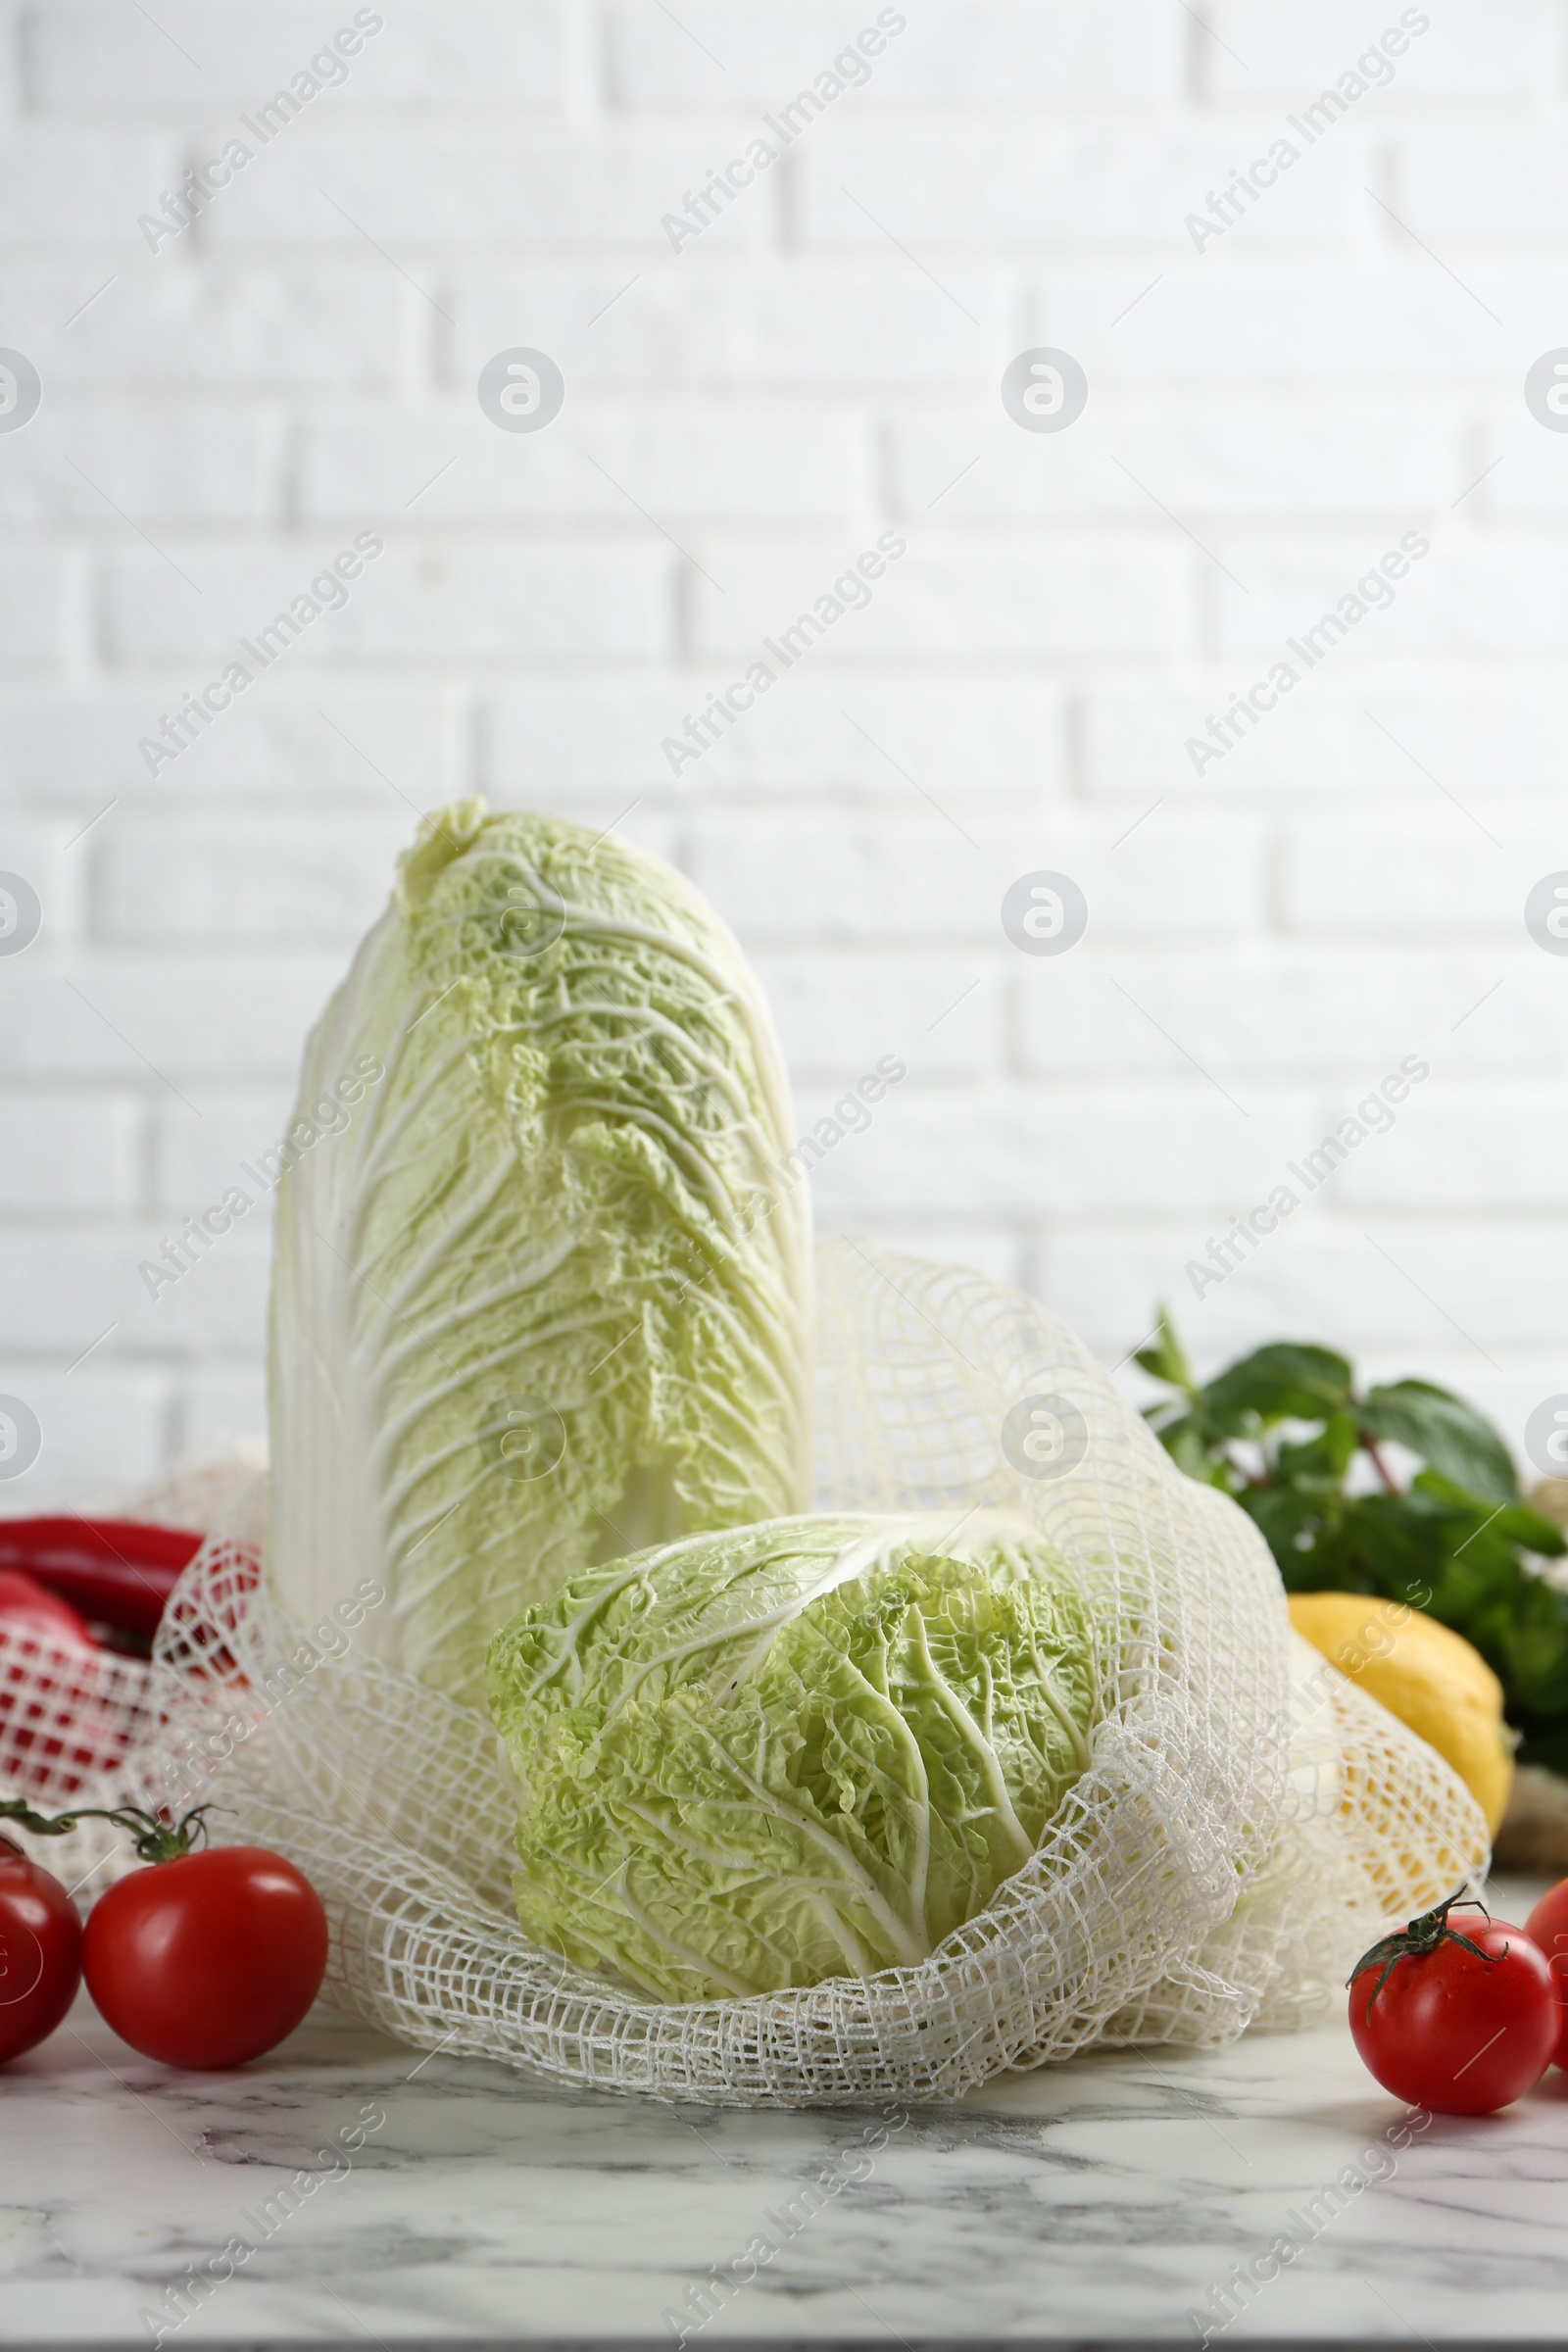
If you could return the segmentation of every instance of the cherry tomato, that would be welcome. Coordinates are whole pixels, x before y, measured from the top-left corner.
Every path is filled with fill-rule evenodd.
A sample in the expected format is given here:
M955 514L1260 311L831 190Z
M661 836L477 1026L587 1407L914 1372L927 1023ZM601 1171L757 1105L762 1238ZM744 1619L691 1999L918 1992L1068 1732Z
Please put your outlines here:
M327 1955L327 1925L321 1902L307 1879L286 1859L266 1849L235 1845L186 1853L157 1862L110 1886L88 1914L82 1965L91 1996L110 2027L141 2054L178 2068L213 2069L238 2066L269 2051L301 2023L319 1989Z
M1526 1924L1526 1933L1537 1942L1546 1957L1553 1976L1558 2004L1558 2037L1552 2063L1568 2069L1568 1879L1554 1886L1534 1907Z
M1374 1946L1357 1965L1349 1986L1349 2024L1359 2054L1378 2082L1401 2099L1443 2114L1484 2114L1507 2104L1532 2087L1551 2061L1559 2031L1554 1981L1542 1949L1524 1933L1476 1909L1454 1909L1446 1904Z
M0 2063L16 2057L51 2035L69 2011L80 1981L82 1934L74 1906L60 1881L32 1862L8 1840L0 1838Z

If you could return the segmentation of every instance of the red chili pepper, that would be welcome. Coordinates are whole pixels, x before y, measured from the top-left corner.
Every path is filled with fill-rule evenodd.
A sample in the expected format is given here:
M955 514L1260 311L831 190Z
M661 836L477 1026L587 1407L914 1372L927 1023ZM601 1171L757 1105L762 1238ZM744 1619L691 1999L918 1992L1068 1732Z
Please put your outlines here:
M19 1570L71 1602L85 1618L148 1638L155 1633L176 1580L205 1540L200 1533L136 1522L86 1519L73 1516L0 1520L0 1570Z
M0 1623L10 1624L65 1648L89 1651L98 1648L88 1624L76 1608L29 1575L20 1570L0 1568Z

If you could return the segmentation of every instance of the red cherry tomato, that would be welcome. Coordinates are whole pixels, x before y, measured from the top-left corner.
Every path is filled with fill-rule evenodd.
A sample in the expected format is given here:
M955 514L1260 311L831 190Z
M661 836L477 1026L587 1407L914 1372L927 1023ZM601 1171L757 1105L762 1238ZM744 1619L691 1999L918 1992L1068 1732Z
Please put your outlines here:
M240 2065L269 2051L300 2024L319 1989L327 1955L327 1925L321 1902L307 1879L284 1858L264 1848L224 1845L154 1863L109 1887L88 1914L82 1964L90 1995L110 2027L141 2054L178 2068L215 2069Z
M1526 1932L1544 1951L1552 1973L1558 2004L1558 2037L1552 2060L1557 2066L1568 2068L1568 1879L1554 1886L1534 1907L1526 1924Z
M54 2032L71 2007L80 1980L82 1934L75 1909L65 1886L7 1840L0 1838L0 2064L36 2045Z
M1359 2054L1378 2082L1396 2096L1440 2114L1487 2114L1512 2101L1534 2086L1550 2062L1559 2032L1555 1984L1544 1954L1527 1934L1480 1911L1444 1906L1371 1948L1349 1981L1349 2023Z

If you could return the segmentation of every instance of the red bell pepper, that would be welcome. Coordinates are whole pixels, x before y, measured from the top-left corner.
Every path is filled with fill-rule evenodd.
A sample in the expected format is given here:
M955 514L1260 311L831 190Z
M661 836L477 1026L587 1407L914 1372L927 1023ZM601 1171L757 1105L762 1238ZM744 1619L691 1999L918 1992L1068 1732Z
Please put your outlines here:
M0 1568L0 1624L10 1624L66 1648L88 1651L98 1648L85 1618L70 1603L19 1569Z
M85 1618L148 1640L155 1633L176 1580L205 1540L200 1533L136 1522L86 1519L75 1515L0 1520L0 1571L19 1571L72 1604Z
M73 1515L0 1521L0 1635L20 1638L0 1641L0 1779L11 1778L26 1791L65 1800L120 1761L132 1731L131 1718L110 1696L103 1672L87 1662L112 1650L146 1656L177 1577L204 1541L199 1533L135 1522L96 1521ZM74 1668L49 1655L39 1642L81 1658Z

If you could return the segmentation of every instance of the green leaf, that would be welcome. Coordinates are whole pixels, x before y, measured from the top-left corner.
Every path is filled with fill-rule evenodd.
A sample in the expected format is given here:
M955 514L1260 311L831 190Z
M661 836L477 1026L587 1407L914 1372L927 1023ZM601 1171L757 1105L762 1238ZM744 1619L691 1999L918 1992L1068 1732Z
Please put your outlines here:
M1231 1482L1229 1468L1206 1444L1200 1422L1192 1415L1172 1430L1165 1441L1177 1466L1189 1476L1200 1482L1228 1487Z
M1445 1550L1444 1519L1434 1510L1412 1509L1409 1496L1373 1494L1346 1500L1333 1528L1318 1547L1319 1589L1370 1592L1403 1602L1426 1605L1441 1576Z
M1285 1342L1264 1347L1225 1370L1204 1392L1205 1410L1213 1430L1222 1435L1242 1435L1256 1422L1268 1426L1285 1419L1324 1421L1330 1413L1350 1405L1352 1369L1345 1356L1309 1344Z
M1517 1473L1506 1447L1494 1427L1471 1406L1445 1390L1424 1381L1411 1379L1372 1389L1357 1408L1361 1429L1374 1440L1389 1439L1405 1446L1458 1486L1494 1503L1512 1503L1518 1496Z
M1277 1476L1288 1485L1338 1494L1342 1490L1347 1470L1357 1449L1357 1434L1354 1416L1348 1410L1331 1411L1319 1432L1307 1441L1280 1444L1275 1466Z
M1288 1591L1317 1590L1326 1582L1320 1566L1320 1551L1327 1529L1338 1523L1339 1509L1337 1498L1325 1498L1299 1488L1280 1486L1247 1489L1237 1498L1256 1523L1269 1545Z
M1337 1590L1380 1595L1426 1611L1471 1642L1502 1682L1508 1720L1525 1731L1524 1756L1568 1775L1568 1596L1535 1571L1525 1554L1556 1557L1568 1552L1565 1531L1520 1498L1514 1465L1496 1430L1471 1406L1434 1384L1412 1379L1379 1386L1358 1401L1348 1362L1336 1352L1299 1343L1279 1343L1237 1361L1205 1388L1187 1388L1151 1409L1150 1419L1181 1469L1229 1493L1264 1534L1288 1591ZM1345 1494L1346 1481L1366 1446L1387 1440L1410 1450L1424 1463L1403 1493ZM1269 1438L1247 1470L1232 1460L1229 1440L1258 1441L1287 1420L1307 1424L1311 1435ZM1146 1367L1174 1382L1167 1357L1151 1348Z
M1156 1315L1156 1338L1154 1344L1135 1350L1133 1360L1153 1377L1183 1391L1190 1396L1199 1395L1199 1385L1190 1363L1176 1335L1168 1307L1161 1302Z
M1471 1515L1476 1538L1485 1533L1510 1546L1516 1545L1545 1556L1560 1556L1568 1546L1562 1528L1522 1501L1501 1506L1487 1502L1436 1469L1420 1471L1411 1482L1410 1494L1415 1496L1429 1496Z
M1178 1398L1168 1398L1143 1410L1152 1430L1183 1473L1198 1482L1211 1484L1231 1493L1242 1482L1222 1452L1210 1444L1201 1411L1186 1409Z
M1496 1531L1527 1550L1545 1557L1558 1557L1568 1550L1568 1538L1557 1523L1544 1517L1525 1503L1502 1510L1495 1521Z

